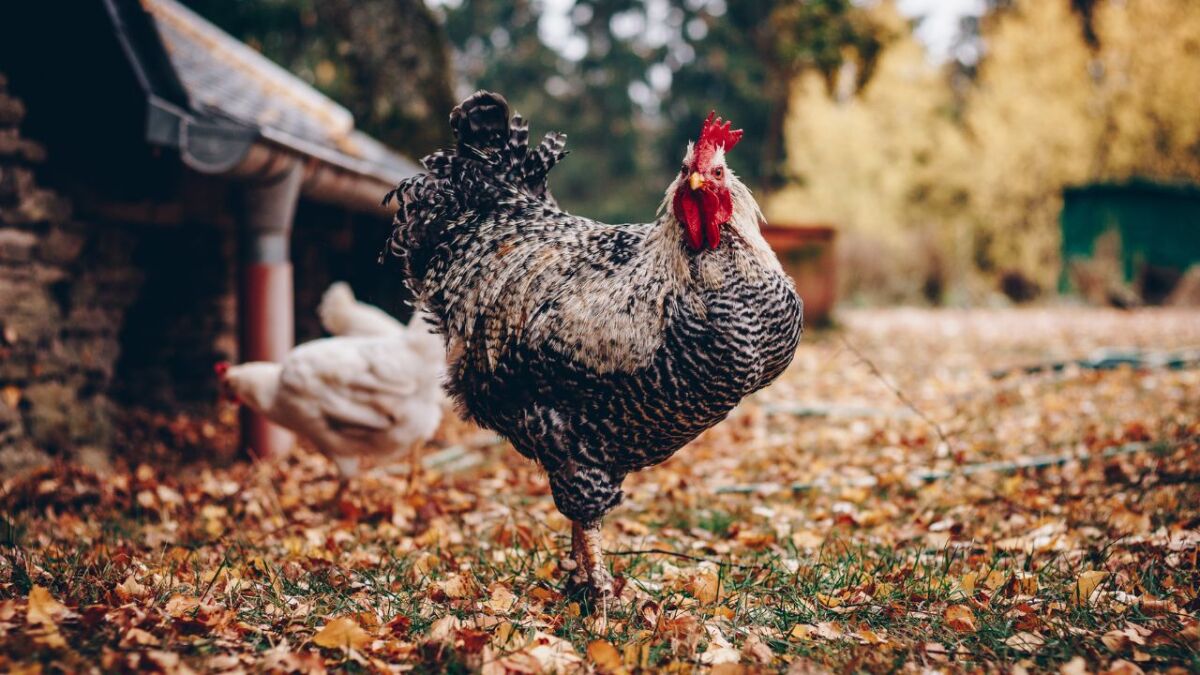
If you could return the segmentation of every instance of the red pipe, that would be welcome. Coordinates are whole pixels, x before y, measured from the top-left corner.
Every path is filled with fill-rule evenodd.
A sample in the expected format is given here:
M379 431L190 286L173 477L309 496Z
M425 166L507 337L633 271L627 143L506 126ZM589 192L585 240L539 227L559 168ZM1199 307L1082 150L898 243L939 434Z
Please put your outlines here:
M241 195L239 256L240 262L239 297L239 356L241 361L282 361L294 344L293 271L290 259L290 237L296 206L300 195L303 171L299 161L292 160L275 166L258 180L244 185ZM242 415L242 438L245 449L261 457L269 457L285 451L294 443L293 434L246 410Z
M293 288L293 268L289 262L276 263L243 263L239 289L239 341L242 361L280 361L294 345ZM240 418L243 448L261 458L278 454L289 449L295 440L292 433L243 407Z

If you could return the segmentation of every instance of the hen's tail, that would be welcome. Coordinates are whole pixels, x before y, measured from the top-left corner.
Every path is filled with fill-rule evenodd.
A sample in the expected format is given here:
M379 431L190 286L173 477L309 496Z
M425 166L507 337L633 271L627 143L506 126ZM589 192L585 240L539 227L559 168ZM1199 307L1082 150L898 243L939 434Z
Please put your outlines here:
M502 199L520 196L554 203L547 187L548 172L566 155L565 134L549 132L537 147L530 149L528 123L519 115L511 115L508 101L500 94L479 90L453 109L449 121L456 140L455 148L436 152L422 159L426 171L403 181L384 198L384 205L397 200L397 209L388 250L404 262L410 285L419 296L435 250L447 232L447 228L464 214L485 211Z
M404 325L380 308L358 301L349 285L344 282L335 282L326 290L317 309L317 313L323 328L334 336L378 336L396 334L404 331Z

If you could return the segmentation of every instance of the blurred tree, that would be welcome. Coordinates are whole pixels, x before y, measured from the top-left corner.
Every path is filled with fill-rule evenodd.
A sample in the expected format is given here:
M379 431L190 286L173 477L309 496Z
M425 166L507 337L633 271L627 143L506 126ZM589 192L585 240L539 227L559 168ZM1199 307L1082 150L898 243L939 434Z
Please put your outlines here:
M696 128L685 121L702 118L712 106L747 130L744 147L754 150L750 161L730 159L754 183L767 190L779 186L786 176L786 156L783 132L788 111L792 84L803 72L817 72L831 92L839 80L851 93L869 82L883 47L893 34L871 11L850 0L741 0L729 3L721 14L713 13L710 2L690 11L696 3L676 0L677 7L683 11L695 61L671 65L675 75L666 110L672 123L665 138L669 147L678 148L695 134ZM843 68L849 68L854 75L838 80Z
M419 0L186 0L185 4L336 99L353 113L358 127L386 143L418 158L449 139L445 116L455 102L451 88L448 46L436 16Z
M1098 146L1100 178L1120 180L1133 177L1200 182L1200 17L1195 0L1131 0L1122 3L1106 2L1096 10L1100 104L1104 112L1104 135Z
M656 171L644 145L651 137L629 92L632 83L645 80L648 63L661 57L661 52L611 34L612 17L640 3L635 0L580 0L568 15L570 24L556 29L574 42L567 56L544 43L541 29L545 20L540 3L523 0L469 0L446 10L446 30L459 53L460 74L470 89L485 88L504 93L514 108L532 122L534 134L555 130L568 131L572 157L555 168L551 182L555 195L566 207L599 219L622 221L648 218L661 198L666 179L658 186L652 178Z
M847 291L877 300L914 299L936 287L954 289L946 299L979 301L1003 277L1031 287L1052 288L1058 272L1059 217L1063 188L1099 180L1121 181L1133 178L1200 181L1200 26L1194 0L992 0L993 11L979 24L984 55L968 78L962 78L961 64L951 64L950 77L928 66L910 35L904 35L885 48L872 81L855 96L842 96L813 74L799 78L787 127L790 172L799 179L767 204L769 216L832 221L844 226L841 251L854 275L844 275ZM884 27L903 32L883 3L873 10Z
M849 274L840 275L843 297L874 302L896 302L922 297L941 302L943 290L963 275L960 251L965 251L963 205L970 191L962 177L971 160L965 138L954 114L954 95L942 70L928 61L924 48L906 28L906 21L889 2L872 8L872 21L897 36L879 55L875 75L857 95L851 95L853 82L827 81L816 71L800 76L793 89L786 131L788 142L788 174L798 178L767 202L768 216L773 222L833 222L841 228L839 252ZM854 76L843 71L842 78Z
M984 26L987 54L981 65L976 88L969 99L965 121L975 156L971 172L971 211L976 225L975 261L984 272L1018 271L1044 288L1052 287L1058 272L1059 220L1062 187L1083 182L1092 175L1099 138L1099 126L1090 67L1092 56L1067 1L1022 0Z
M569 130L575 157L555 170L553 190L566 207L604 220L643 220L657 206L689 140L694 140L701 121L713 107L747 131L745 140L729 161L752 184L763 185L778 177L789 84L798 72L814 68L830 83L845 62L853 61L858 85L868 80L886 35L855 2L840 0L575 0L569 12L567 25L552 25L541 4L527 0L467 0L445 9L447 30L461 57L462 76L473 85L501 91L542 130ZM557 33L555 49L545 44L547 33Z

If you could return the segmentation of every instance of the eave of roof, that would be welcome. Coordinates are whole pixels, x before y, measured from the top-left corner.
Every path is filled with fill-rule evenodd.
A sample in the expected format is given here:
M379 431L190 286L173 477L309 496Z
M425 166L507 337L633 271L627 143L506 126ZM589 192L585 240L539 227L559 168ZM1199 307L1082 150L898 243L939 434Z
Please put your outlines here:
M225 173L245 164L253 147L266 146L293 153L311 166L313 161L362 178L372 185L355 186L353 200L337 200L360 210L375 210L377 203L361 203L361 196L385 189L419 170L416 164L355 129L350 112L284 69L173 0L104 0L115 28L148 99L147 140L179 149L186 164L204 173ZM341 186L353 181L339 180ZM315 191L328 197L328 191Z

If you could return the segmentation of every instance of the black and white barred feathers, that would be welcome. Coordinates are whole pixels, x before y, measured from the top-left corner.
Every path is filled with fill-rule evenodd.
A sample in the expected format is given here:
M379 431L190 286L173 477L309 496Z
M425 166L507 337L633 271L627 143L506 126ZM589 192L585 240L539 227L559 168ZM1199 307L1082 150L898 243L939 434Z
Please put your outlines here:
M449 117L458 144L423 159L426 172L403 181L388 197L398 203L389 250L402 260L416 298L448 343L448 390L468 417L506 436L522 454L538 461L548 472L556 505L569 519L594 523L621 500L620 486L626 474L661 462L705 430L720 422L745 396L769 384L791 363L802 328L802 302L758 230L761 214L748 189L729 172L734 211L716 250L693 251L684 244L683 228L664 206L653 223L612 225L570 215L560 210L546 188L549 170L566 155L564 135L552 133L531 149L526 122L510 113L504 97L481 90L461 103ZM683 182L679 177L667 190L665 206Z

